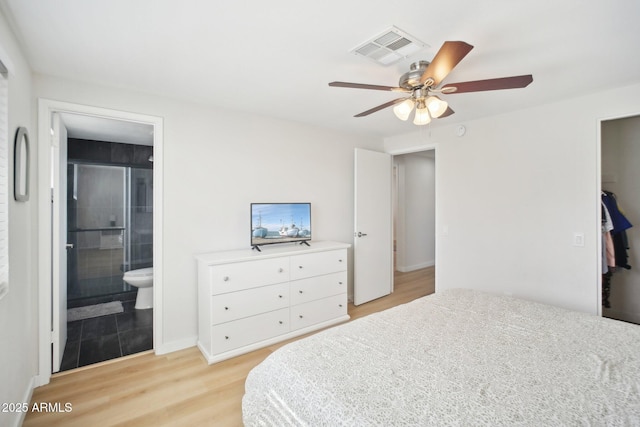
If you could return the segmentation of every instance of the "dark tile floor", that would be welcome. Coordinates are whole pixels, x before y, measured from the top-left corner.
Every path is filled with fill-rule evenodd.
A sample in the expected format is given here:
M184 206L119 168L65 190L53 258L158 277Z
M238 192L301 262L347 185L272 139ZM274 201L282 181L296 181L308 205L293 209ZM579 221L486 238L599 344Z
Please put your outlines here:
M60 370L63 371L112 359L148 350L153 348L153 309L138 310L134 308L135 300L131 301L123 301L124 312L122 313L71 322L67 323L67 342Z

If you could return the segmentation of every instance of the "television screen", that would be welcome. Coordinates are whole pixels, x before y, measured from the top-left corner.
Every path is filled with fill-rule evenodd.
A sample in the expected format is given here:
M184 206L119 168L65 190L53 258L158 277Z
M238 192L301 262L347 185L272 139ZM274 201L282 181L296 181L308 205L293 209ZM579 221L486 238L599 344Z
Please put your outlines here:
M256 248L261 245L278 243L295 242L305 242L311 239L311 203L251 203L251 245Z

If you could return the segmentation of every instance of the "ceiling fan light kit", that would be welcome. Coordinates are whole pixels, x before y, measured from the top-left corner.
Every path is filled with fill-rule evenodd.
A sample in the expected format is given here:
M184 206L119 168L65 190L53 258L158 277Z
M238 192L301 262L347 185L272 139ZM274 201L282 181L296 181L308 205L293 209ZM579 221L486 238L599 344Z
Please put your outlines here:
M446 111L448 107L448 103L442 100L436 96L431 96L426 99L426 104L428 108L430 115L434 118L439 118Z
M417 105L413 123L416 125L425 125L431 122L431 119L428 108L426 106L424 100L419 100Z
M413 123L417 125L424 125L430 123L431 118L439 118L448 108L448 103L440 99L436 96L431 96L427 98L419 97L414 101L413 97L407 99L394 107L393 111L400 120L406 121L417 104Z
M446 41L436 54L431 62L419 61L412 64L409 71L400 77L398 87L342 82L331 82L328 86L400 92L411 94L406 98L401 98L391 101L355 115L355 117L362 117L394 105L393 112L401 120L406 121L414 108L416 109L413 124L418 125L429 124L432 118L448 117L454 113L445 101L432 93L438 93L442 95L461 93L520 88L528 86L533 80L532 75L525 75L455 83L449 83L441 87L441 83L456 65L472 50L473 46L461 41Z
M406 121L408 118L414 107L415 103L410 97L401 103L395 106L393 110L396 116L401 120Z

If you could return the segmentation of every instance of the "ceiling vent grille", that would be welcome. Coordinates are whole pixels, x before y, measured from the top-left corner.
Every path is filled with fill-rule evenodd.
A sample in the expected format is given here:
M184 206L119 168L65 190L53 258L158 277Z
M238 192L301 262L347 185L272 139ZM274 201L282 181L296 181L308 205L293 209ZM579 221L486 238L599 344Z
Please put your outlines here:
M415 53L430 46L425 43L420 41L392 25L391 28L352 49L351 52L355 54L367 57L383 65L389 65L406 58Z

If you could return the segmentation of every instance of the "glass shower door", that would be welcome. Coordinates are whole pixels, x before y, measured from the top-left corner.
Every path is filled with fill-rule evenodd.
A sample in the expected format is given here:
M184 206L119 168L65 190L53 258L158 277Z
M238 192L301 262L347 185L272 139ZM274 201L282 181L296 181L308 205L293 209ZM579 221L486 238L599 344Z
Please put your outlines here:
M127 167L109 166L81 163L70 163L68 167L68 204L67 208L68 242L74 245L68 252L68 300L100 296L129 291L131 287L122 281L126 265L127 200L128 196L127 183Z
M145 168L135 168L131 167L129 171L129 185L130 199L128 213L127 261L128 269L137 269L149 267L153 266L153 169Z

